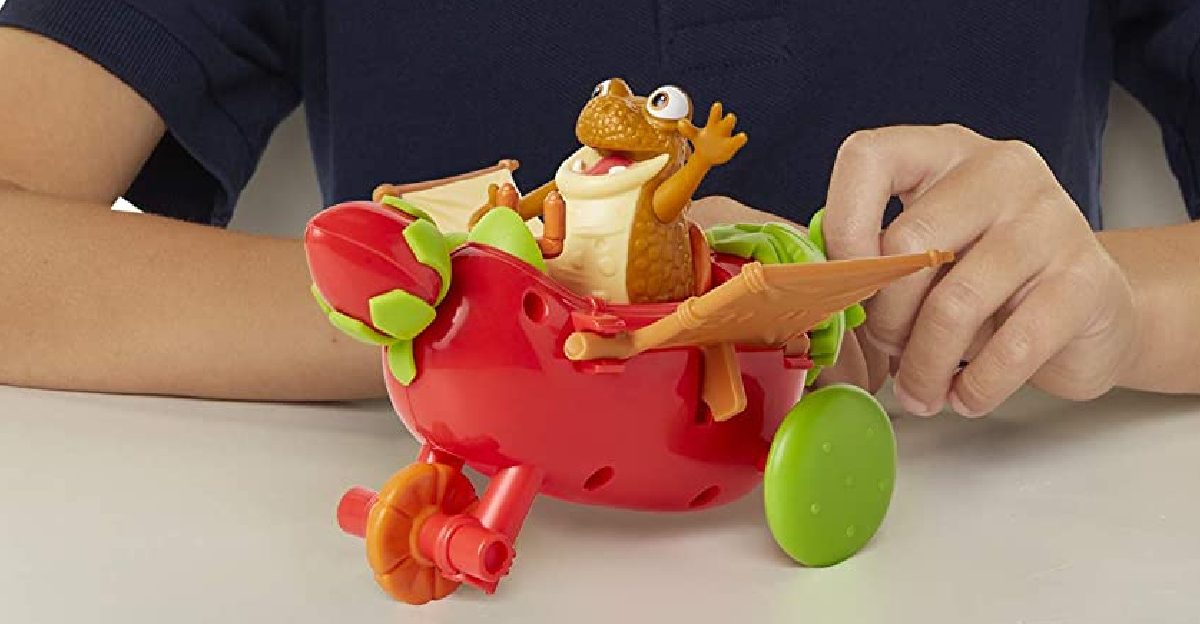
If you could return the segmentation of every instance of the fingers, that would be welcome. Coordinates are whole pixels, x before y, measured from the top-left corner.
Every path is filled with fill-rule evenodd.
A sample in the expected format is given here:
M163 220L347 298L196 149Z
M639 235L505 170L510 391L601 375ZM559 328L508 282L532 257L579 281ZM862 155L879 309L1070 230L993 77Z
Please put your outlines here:
M834 169L824 227L831 258L917 253L931 248L959 251L959 264L941 274L926 270L885 287L867 303L867 323L860 331L868 344L896 357L896 394L910 413L928 415L941 411L964 357L971 351L987 352L977 345L993 330L989 319L1024 296L1025 288L1062 251L1056 237L1066 235L1072 226L1059 217L1072 212L1054 191L1053 178L1027 146L991 141L956 126L933 128L892 128L856 134L844 144ZM906 208L884 232L879 230L885 205L892 196L900 196Z
M711 107L708 119L705 127L716 127L717 124L721 119L723 115L723 105L719 102L714 102Z
M995 333L997 328L1002 324L1005 317L1002 307L1001 312L988 317L983 324L972 340L960 363L960 366L975 359L982 350L991 339Z
M703 155L712 165L719 165L727 163L745 144L748 140L744 133L736 136L723 139L721 144Z
M890 198L897 195L917 195L964 159L973 143L985 140L968 130L953 126L935 127L895 127L857 132L849 137L840 148L831 175L823 226L830 258L839 259L875 256L880 254L879 237L884 211Z
M547 259L552 259L561 255L566 234L566 206L559 190L552 190L544 197L542 205L543 235L538 241L543 257Z
M890 375L889 357L860 338L857 329L846 333L838 360L834 366L824 370L815 385L822 387L835 383L849 383L863 388L873 394L877 393Z
M864 353L853 331L848 331L845 335L837 361L834 365L822 371L816 383L819 388L836 383L845 383L868 389L871 381L869 367Z
M704 228L720 224L739 223L750 223L759 224L783 222L790 223L778 216L749 207L731 198L723 196L707 196L698 199L693 202L688 214L690 220ZM794 224L790 224L804 231L804 227Z
M499 187L495 196L496 206L503 206L516 211L519 200L519 194L513 184L505 183Z
M975 168L964 166L946 175L919 197L910 200L905 209L889 226L880 240L880 252L883 256L917 253L930 249L945 249L960 252L969 247L1001 216L993 205L979 201L974 198L1004 192L1001 184L994 189L986 187L976 174ZM902 278L885 287L865 304L868 313L864 333L877 348L892 355L899 355L908 342L913 322L930 289L944 271L924 270Z
M704 128L713 130L724 136L730 136L737 123L738 119L736 115L731 113L725 116L721 103L715 102L713 106ZM700 130L686 117L677 121L677 129L679 133L689 139L695 138Z
M735 152L742 148L748 141L748 136L744 132L736 135L732 137L733 152Z
M716 127L721 130L721 133L725 135L730 135L737 122L737 118L735 114L730 113L722 118Z
M979 417L991 412L1016 391L1075 336L1077 329L1085 322L1095 297L1085 297L1075 305L1064 305L1063 293L1077 292L1078 284L1071 278L1075 271L1069 271L1039 282L1000 327L980 352L956 377L947 398L954 410L965 417Z
M475 211L468 222L468 228L473 229L478 222L484 216L493 208L497 206L497 202L499 191L499 184L493 183L487 187L487 200L485 204Z
M868 372L868 384L866 389L873 394L877 393L891 374L890 365L890 357L885 353L860 337L862 327L855 331L856 339L864 355Z
M685 118L678 121L677 124L677 132L690 141L694 141L697 137L699 131L697 127L692 123L690 119Z
M1025 243L1033 237L1028 230L1040 225L1032 220L1000 225L990 229L972 248L929 292L923 301L915 302L919 308L902 354L895 383L905 400L905 409L916 415L927 416L941 412L955 374L989 319L1045 266L1047 251L1038 249L1025 249ZM905 320L898 316L894 321L901 325ZM898 310L888 309L887 314L894 314Z
M867 323L857 332L861 342L847 340L848 374L856 377L865 369L869 385L887 368L896 375L896 394L911 412L924 415L939 411L948 400L961 415L976 416L990 412L1029 379L1063 397L1090 396L1111 386L1124 351L1108 345L1130 343L1132 300L1122 274L1097 243L1078 209L1033 147L1021 142L992 141L960 127L898 127L855 133L840 148L831 176L823 227L829 258L836 259L915 253L934 248L958 251L959 263L940 273L928 271L891 284L868 302ZM884 232L882 228L883 213L892 197L899 197L906 209Z

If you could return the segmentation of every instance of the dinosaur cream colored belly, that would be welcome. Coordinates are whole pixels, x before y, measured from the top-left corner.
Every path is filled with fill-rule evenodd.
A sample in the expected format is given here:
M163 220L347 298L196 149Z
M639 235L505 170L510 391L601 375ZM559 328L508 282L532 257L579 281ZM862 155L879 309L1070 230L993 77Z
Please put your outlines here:
M618 197L599 199L572 199L564 195L568 232L561 255L547 264L552 277L576 293L618 303L628 302L627 277L629 242L639 191L635 189Z
M562 254L546 264L551 277L578 294L617 303L628 303L630 299L627 285L630 245L637 205L644 185L660 171L668 159L664 156L636 163L620 171L604 175L587 175L580 173L576 161L592 162L600 156L585 146L561 165L554 180L566 204L566 235Z

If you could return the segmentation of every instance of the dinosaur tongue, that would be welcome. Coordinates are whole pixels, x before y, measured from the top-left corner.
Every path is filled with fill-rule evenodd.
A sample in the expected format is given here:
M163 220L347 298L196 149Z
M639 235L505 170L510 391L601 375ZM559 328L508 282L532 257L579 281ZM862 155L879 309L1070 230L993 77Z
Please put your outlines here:
M630 166L634 161L623 153L617 152L603 157L592 166L585 171L585 175L607 175L613 167L620 167L624 168Z

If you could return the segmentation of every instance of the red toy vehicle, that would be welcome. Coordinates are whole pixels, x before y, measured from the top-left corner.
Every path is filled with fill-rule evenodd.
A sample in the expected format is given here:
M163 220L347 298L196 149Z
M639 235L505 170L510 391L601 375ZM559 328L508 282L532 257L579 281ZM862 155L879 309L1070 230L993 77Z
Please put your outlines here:
M742 248L712 234L712 289L680 303L611 305L572 293L542 272L533 236L513 212L493 211L466 238L445 236L411 204L393 197L380 202L350 202L325 210L311 221L305 241L316 294L337 327L384 348L384 368L394 409L423 446L414 463L396 473L379 492L351 489L337 510L342 529L366 538L369 562L380 585L395 598L415 604L443 598L465 582L492 593L512 564L518 532L535 496L539 493L579 503L658 511L686 511L726 504L746 494L764 478L768 521L779 544L803 565L830 565L851 556L871 538L886 512L893 486L895 452L889 419L866 392L837 385L802 396L819 341L834 340L834 356L844 325L826 322L892 279L951 259L939 253L855 261L765 264L722 250ZM726 229L729 240L769 240L761 225ZM481 497L462 473L464 464L492 478Z

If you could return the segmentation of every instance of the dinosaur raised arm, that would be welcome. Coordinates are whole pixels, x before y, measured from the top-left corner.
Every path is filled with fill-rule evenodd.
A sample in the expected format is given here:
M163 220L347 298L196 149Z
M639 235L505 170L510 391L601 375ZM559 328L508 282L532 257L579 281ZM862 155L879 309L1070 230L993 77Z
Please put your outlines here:
M737 119L734 114L725 114L721 102L714 102L705 126L697 129L687 117L678 121L678 132L692 143L692 153L683 166L659 186L653 197L653 207L657 218L664 223L672 222L686 210L694 194L713 167L727 163L748 141L746 133L733 134Z

